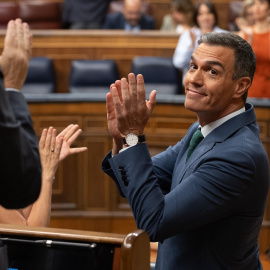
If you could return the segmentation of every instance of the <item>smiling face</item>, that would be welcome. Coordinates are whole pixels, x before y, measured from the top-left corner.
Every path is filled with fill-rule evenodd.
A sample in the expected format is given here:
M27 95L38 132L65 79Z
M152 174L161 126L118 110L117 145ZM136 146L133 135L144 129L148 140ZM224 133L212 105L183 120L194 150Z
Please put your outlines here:
M253 7L254 17L255 21L262 21L266 20L269 15L270 5L269 7L269 2L266 0L255 0L254 3Z
M197 20L198 24L201 29L206 29L206 31L212 31L214 27L215 23L215 17L213 13L212 13L207 5L203 4L201 4L198 11Z
M189 110L193 111L197 114L199 122L202 126L221 118L239 109L244 106L242 95L246 89L243 88L242 79L233 80L232 78L234 71L234 51L230 48L218 46L209 46L203 43L202 42L197 48L193 54L190 64L190 68L185 78L185 91L186 95L185 106Z

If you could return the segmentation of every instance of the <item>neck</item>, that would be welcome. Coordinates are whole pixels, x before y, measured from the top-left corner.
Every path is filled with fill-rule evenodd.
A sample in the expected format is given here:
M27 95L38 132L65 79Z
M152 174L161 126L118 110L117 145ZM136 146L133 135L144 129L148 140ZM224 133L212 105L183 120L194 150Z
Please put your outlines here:
M231 104L228 108L221 110L223 111L200 112L196 112L197 116L197 119L199 123L202 127L210 123L220 119L230 114L239 110L244 106L243 102L239 103L237 103Z
M255 31L260 33L269 31L270 27L270 26L269 22L265 19L266 20L257 21L255 25L254 24L254 29Z

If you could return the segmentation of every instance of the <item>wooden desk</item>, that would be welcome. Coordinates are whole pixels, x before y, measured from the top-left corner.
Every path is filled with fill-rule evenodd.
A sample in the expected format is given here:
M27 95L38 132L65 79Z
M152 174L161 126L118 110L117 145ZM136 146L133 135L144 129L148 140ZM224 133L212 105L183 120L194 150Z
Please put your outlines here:
M90 249L96 250L94 256L97 264L102 264L102 260L107 259L100 257L102 253L107 254L110 259L112 256L112 270L150 270L150 244L148 235L143 230L137 230L126 235L118 234L73 230L57 229L53 228L31 227L8 225L0 224L0 236L4 243L9 246L10 244L15 245L16 251L12 253L14 255L8 259L16 259L20 256L19 252L22 252L26 245L30 250L38 247L41 245L45 247L41 250L45 252L55 247L56 251L62 248L64 253L67 248L75 250L83 247L87 244L91 245L88 251L91 257ZM28 259L34 264L34 258L30 255ZM94 266L88 265L90 269L96 269ZM80 259L80 257L73 259L73 262ZM51 256L47 255L42 258L45 259ZM101 253L106 247L106 252ZM47 267L46 269L51 269Z

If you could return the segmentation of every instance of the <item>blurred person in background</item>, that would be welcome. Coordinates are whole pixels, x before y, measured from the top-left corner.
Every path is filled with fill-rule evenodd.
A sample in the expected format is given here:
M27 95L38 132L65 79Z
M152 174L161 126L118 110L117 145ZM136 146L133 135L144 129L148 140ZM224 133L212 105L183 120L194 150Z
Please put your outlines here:
M171 8L171 14L169 14L165 15L163 19L161 29L159 30L166 31L175 31L179 34L181 34L186 30L191 28L194 24L193 15L194 17L194 7L193 3L189 0L172 0L170 4Z
M154 30L155 28L155 23L154 19L150 16L145 14L142 14L142 4L141 0L124 0L124 4L122 12L108 14L106 17L105 22L103 26L103 29L122 29L128 31L134 31L134 32L142 30Z
M63 28L74 29L98 29L102 28L103 22L104 24L105 17L108 11L109 3L113 0L101 0L103 1L97 0L65 0L63 4L62 16L62 20Z
M244 28L253 26L255 24L254 11L254 0L245 0L244 2L243 0L243 5L242 10L240 16L235 19L235 22L239 31Z
M205 33L210 32L226 32L226 30L221 29L218 25L218 18L217 14L216 9L213 3L209 2L201 2L195 6L194 21L196 26L183 32L180 37L175 51L173 57L173 62L174 66L182 71L182 82L184 86L184 82L185 76L190 66L190 59L192 54L198 45L197 41L198 41L200 36Z
M269 19L270 9L270 0L254 0L253 10L255 23L252 27L248 26L242 28L239 34L250 43L256 55L257 65L255 74L252 85L249 90L249 97L264 98L270 98L270 23Z

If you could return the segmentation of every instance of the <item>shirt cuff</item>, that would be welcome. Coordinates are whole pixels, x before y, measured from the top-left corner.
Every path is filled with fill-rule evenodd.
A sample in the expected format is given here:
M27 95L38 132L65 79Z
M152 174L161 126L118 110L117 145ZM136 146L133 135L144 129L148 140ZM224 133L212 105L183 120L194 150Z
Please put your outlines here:
M8 91L21 92L17 89L13 88L7 88L4 90Z

